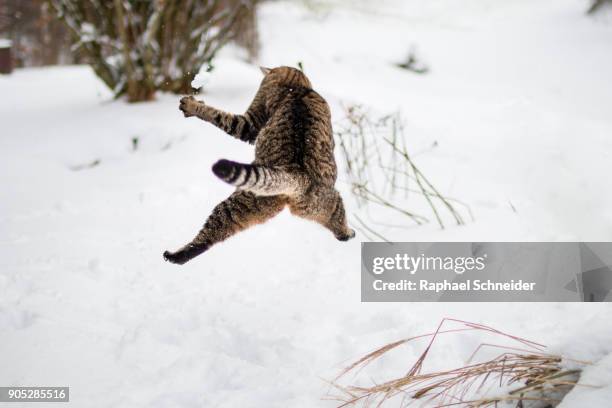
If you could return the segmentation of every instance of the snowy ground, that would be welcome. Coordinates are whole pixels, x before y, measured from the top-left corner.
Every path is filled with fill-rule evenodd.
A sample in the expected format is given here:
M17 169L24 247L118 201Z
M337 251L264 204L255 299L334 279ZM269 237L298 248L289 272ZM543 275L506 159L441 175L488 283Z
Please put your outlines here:
M609 385L596 391L581 389L570 395L562 407L607 406L612 399L612 366L610 354L612 306L605 304L361 304L359 298L359 239L339 244L325 229L283 213L267 224L242 233L181 268L162 261L161 253L191 240L214 205L232 192L212 175L210 167L219 157L249 162L253 149L196 120L182 119L176 96L160 95L156 103L132 105L114 101L86 66L20 70L0 81L0 385L70 385L72 407L331 407L335 404L321 399L338 369L381 344L431 330L445 315L480 322L550 345L574 358L603 359L585 375L590 384ZM585 2L579 0L481 1L385 1L375 10L370 2L301 5L278 2L263 5L260 23L263 65L292 65L301 60L316 89L328 99L337 119L341 103L361 103L383 113L401 109L414 152L426 149L435 139L439 147L418 157L418 164L441 190L470 204L477 221L441 231L433 224L415 229L385 231L390 238L407 241L612 240L612 192L609 182L612 154L612 23L584 17ZM245 110L260 80L260 72L227 50L218 60L206 97L208 103L233 112ZM432 69L423 77L393 67L414 43ZM456 339L439 350L437 366L460 364L475 340ZM395 365L376 367L381 378L393 368L406 366L419 349L406 348ZM343 180L338 181L351 213L357 210ZM596 328L603 333L587 346L582 338ZM100 165L78 171L71 169L97 160ZM139 150L130 151L133 137L139 138Z

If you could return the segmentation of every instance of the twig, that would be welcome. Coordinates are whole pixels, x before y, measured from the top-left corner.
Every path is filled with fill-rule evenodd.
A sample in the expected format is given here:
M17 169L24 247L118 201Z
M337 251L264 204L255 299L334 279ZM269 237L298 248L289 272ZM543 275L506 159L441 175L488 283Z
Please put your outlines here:
M332 381L336 389L344 393L336 399L341 402L341 407L358 405L368 408L373 402L378 408L398 395L403 394L400 407L409 406L419 400L423 400L437 407L448 407L455 406L481 408L488 407L496 407L498 403L511 401L520 404L529 401L558 402L577 383L581 370L563 370L561 363L563 359L559 356L545 353L543 345L500 331L485 325L449 318L445 318L439 323L435 332L390 343L368 354L346 368ZM423 372L423 366L439 335L466 331L482 331L509 339L520 344L520 347L508 347L491 344L482 344L475 350L470 359L483 347L488 345L507 350L493 359L480 362L470 363L464 366L444 371L432 372ZM338 383L347 373L361 370L371 362L407 343L421 338L430 338L426 347L406 375L383 382L375 382L370 386L353 385L345 386ZM489 394L496 388L502 388L507 386L513 387L498 396L478 398L478 394ZM459 324L456 328L444 328L448 323Z
M454 207L453 203L460 204L468 213L472 221L474 217L468 205L460 201L442 195L416 165L407 150L402 120L398 112L373 119L367 110L358 105L343 106L346 118L336 127L341 152L345 160L347 175L354 195L360 208L365 208L369 203L382 206L409 218L418 225L429 222L428 218L410 211L395 198L396 192L401 191L407 199L410 192L416 193L424 198L440 228L445 229L444 219L438 208L438 201L446 208L457 224L462 226L465 222L460 212ZM368 230L378 237L383 235L368 225ZM411 181L416 183L414 188L410 186ZM381 180L385 182L381 185L376 184Z
M356 214L353 214L355 218L365 229L384 241L387 242L392 242L390 241L382 235L375 231L369 227L368 227L366 223L361 220Z

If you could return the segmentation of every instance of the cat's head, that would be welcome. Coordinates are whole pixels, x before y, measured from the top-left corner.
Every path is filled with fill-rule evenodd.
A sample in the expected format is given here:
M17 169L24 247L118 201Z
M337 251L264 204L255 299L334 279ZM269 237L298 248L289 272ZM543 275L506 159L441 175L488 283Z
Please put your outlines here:
M295 87L301 87L311 89L313 88L309 80L301 70L286 66L280 66L282 67L271 68L259 67L264 75L263 83L273 83L280 86Z

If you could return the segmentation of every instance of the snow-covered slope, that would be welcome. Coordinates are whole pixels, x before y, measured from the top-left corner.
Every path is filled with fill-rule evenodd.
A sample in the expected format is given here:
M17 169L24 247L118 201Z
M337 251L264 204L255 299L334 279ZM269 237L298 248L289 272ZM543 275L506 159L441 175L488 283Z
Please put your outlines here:
M329 407L335 404L320 399L328 390L326 383L342 365L387 342L430 331L444 315L485 323L545 344L556 345L566 333L581 330L584 319L596 326L609 325L612 309L608 304L360 304L359 297L359 239L339 244L326 230L284 212L270 222L239 234L183 267L163 263L161 253L191 240L215 204L232 192L212 175L209 167L219 158L249 161L253 150L201 121L181 117L176 96L160 95L155 103L130 105L114 100L86 66L20 70L0 81L0 385L70 385L73 407ZM340 103L362 103L381 113L402 110L411 147L420 152L437 140L438 148L417 157L422 170L441 190L470 204L477 221L441 231L435 225L384 232L395 240L612 240L612 190L608 189L612 146L612 88L612 26L585 17L580 0L470 1L460 7L455 1L439 1L385 2L375 9L370 2L307 3L309 7L283 2L264 3L260 23L263 65L291 65L301 60L316 89L331 102L334 117L341 115ZM259 69L243 62L228 48L217 61L205 99L208 103L233 112L245 110L260 81ZM422 77L393 67L414 43L432 71ZM439 365L461 363L468 344L449 345L440 355ZM357 210L342 177L339 184L351 213ZM577 394L563 408L583 406ZM602 397L605 402L612 398L608 387ZM138 150L132 151L132 138L138 138ZM406 348L408 362L417 351Z

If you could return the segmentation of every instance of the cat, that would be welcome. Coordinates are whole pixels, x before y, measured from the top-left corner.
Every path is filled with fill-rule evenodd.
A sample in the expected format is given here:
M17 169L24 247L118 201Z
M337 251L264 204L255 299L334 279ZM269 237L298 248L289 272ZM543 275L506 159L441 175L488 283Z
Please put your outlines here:
M178 264L183 264L206 251L212 246L253 225L265 222L287 207L294 215L317 222L331 231L338 240L347 241L356 235L348 226L342 198L334 187L337 176L337 170L333 152L334 144L329 106L323 97L313 90L310 81L302 71L291 67L282 66L275 68L261 68L264 76L258 91L245 114L236 115L219 110L189 96L181 98L179 108L186 117L196 117L211 123L235 138L255 145L255 159L250 165L223 159L215 163L212 168L213 173L224 182L236 187L236 191L216 206L200 231L192 241L175 252L165 251L163 255L165 260Z

